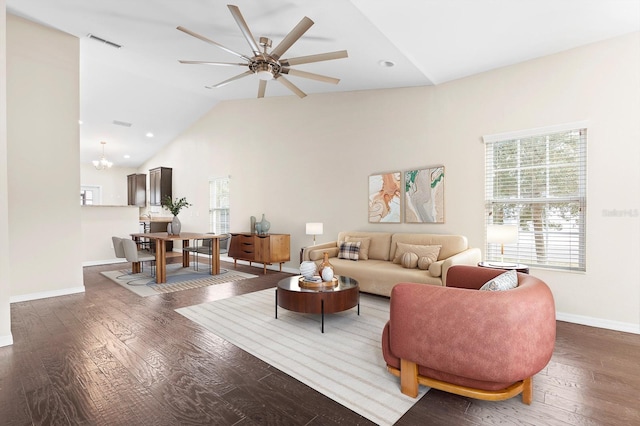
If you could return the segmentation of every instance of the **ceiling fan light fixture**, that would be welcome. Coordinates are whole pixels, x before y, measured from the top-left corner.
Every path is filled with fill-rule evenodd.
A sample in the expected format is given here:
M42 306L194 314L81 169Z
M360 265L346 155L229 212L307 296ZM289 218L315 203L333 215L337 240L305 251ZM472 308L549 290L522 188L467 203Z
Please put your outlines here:
M268 80L272 80L274 77L273 67L271 64L267 63L257 63L254 71L257 77L261 80L268 81Z
M274 49L269 52L273 41L267 37L260 37L258 44L247 24L238 7L234 5L227 5L229 9L250 47L253 54L252 56L243 55L201 35L180 26L176 28L185 33L217 47L246 61L246 63L235 63L204 61L178 60L184 64L200 64L226 66L239 66L248 67L247 71L214 85L204 87L208 89L219 88L231 82L253 75L259 79L258 98L264 98L267 81L276 80L302 99L307 95L283 75L292 75L327 83L336 84L341 80L305 71L291 69L290 66L343 58L349 57L346 50L298 57L281 59L284 54L297 42L314 23L311 19L305 16L280 42Z

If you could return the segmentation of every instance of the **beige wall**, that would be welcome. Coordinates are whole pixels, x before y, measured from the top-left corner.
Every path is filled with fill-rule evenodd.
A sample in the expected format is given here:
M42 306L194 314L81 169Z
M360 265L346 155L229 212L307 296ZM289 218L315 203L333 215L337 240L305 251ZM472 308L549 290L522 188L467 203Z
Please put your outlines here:
M10 313L10 288L9 233L8 200L7 164L6 111L6 16L5 0L0 0L0 347L12 344Z
M111 237L116 236L129 238L130 233L141 232L139 221L139 208L135 206L86 206L81 209L82 237L82 256L83 266L110 263L123 262L123 259L116 259Z
M11 300L21 300L84 291L82 271L82 255L78 244L82 239L80 219L79 190L80 185L79 162L79 40L72 36L8 14L7 19L7 95L9 230L9 250Z
M484 135L586 120L589 124L588 154L587 273L573 273L532 270L552 287L561 319L640 333L640 281L637 267L640 256L640 218L603 216L604 209L640 209L640 37L637 33L433 87L313 95L301 100L294 97L269 98L221 103L139 170L144 171L157 166L173 167L174 197L186 196L194 205L180 214L184 230L208 230L208 178L231 175L232 231L248 231L250 216L265 213L273 232L290 233L292 238L291 261L286 266L297 269L299 248L312 242L304 233L304 222L323 222L325 234L317 239L321 242L334 240L340 230L373 230L403 232L459 233L468 236L471 246L484 246ZM441 225L373 224L367 223L367 179L370 174L442 164L446 167L445 201L446 223Z
M113 167L108 170L96 170L94 166L90 164L82 164L80 167L80 181L82 186L99 186L101 189L101 204L104 205L116 206L127 205L127 176L136 172L136 168Z

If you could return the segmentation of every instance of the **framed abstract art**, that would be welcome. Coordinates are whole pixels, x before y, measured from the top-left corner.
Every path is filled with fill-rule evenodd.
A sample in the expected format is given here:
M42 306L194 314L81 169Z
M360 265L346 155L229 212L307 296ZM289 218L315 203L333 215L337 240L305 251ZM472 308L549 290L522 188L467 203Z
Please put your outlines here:
M412 170L404 172L404 181L405 223L444 223L444 165L431 168Z
M393 173L378 174L369 176L369 185L368 214L370 223L401 223L401 172L391 172Z

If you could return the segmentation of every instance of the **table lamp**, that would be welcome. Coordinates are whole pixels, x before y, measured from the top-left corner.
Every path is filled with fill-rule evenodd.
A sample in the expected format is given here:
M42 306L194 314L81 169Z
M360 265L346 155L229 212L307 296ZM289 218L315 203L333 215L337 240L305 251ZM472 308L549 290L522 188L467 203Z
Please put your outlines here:
M316 241L315 239L316 235L322 235L323 233L323 223L306 223L306 234L309 235L313 235L313 245L316 245Z
M487 226L487 242L499 244L501 245L501 262L488 262L491 266L502 267L516 267L515 263L504 262L504 245L516 243L518 240L518 225L492 224Z

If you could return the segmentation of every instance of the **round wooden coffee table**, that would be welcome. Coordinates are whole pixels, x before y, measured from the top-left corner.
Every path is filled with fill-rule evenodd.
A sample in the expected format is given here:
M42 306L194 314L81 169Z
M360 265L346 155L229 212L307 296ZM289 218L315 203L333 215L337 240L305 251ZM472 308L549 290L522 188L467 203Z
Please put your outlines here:
M324 332L324 314L344 311L357 306L357 312L359 316L359 288L357 280L344 276L337 276L337 285L326 287L313 288L301 287L300 282L300 275L287 278L279 281L276 289L275 304L275 319L277 316L279 307L295 312L304 313L321 314L321 319L322 323L321 328L323 334Z

